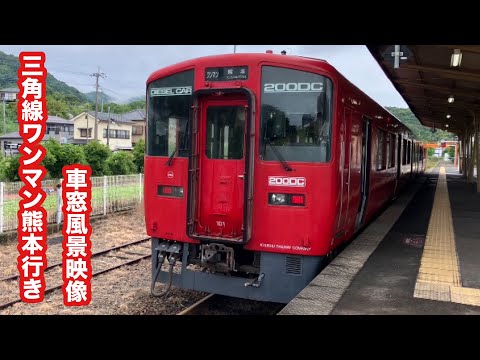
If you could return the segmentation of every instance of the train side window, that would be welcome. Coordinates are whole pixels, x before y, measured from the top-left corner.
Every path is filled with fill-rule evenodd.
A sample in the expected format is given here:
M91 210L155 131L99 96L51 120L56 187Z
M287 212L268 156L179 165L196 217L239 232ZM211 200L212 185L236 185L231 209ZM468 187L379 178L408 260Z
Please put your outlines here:
M402 165L406 165L407 163L407 147L408 143L406 139L402 139L403 144L402 149Z
M382 170L386 168L385 145L385 137L386 139L385 132L382 130L378 130L377 137L377 170Z
M395 134L393 134L389 133L388 136L390 139L390 146L389 151L386 152L389 154L389 163L388 167L390 168L395 167L395 159L396 139Z
M411 163L411 147L412 143L411 141L407 141L407 156L406 163L409 164Z

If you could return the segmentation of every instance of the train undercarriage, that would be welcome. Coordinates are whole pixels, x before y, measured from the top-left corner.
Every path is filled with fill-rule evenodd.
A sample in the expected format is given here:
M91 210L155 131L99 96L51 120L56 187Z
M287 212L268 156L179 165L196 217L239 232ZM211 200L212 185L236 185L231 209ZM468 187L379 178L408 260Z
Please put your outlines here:
M305 287L321 270L325 257L319 256L305 256L264 252L257 252L245 250L241 245L227 245L219 243L205 243L200 245L153 238L152 243L152 294L161 296L168 292L172 286L219 294L256 300L287 303ZM154 285L158 282L167 284L167 288L161 293L156 292Z

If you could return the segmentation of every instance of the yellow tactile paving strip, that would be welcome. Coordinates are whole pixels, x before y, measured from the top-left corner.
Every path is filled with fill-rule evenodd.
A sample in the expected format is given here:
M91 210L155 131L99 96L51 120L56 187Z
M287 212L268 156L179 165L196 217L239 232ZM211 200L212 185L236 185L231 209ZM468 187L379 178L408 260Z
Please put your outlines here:
M480 306L480 289L468 288L462 287L461 277L459 267L458 259L456 251L452 217L447 184L445 168L441 166L437 184L434 201L428 227L424 249L418 274L414 293L414 297L419 298L442 301L447 301L469 305Z

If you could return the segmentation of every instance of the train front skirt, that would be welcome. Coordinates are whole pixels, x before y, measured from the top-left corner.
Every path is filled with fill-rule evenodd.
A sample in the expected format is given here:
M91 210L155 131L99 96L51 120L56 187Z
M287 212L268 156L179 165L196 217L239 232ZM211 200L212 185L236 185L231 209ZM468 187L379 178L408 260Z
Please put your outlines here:
M188 260L189 243L182 243L183 248L181 252L181 270L173 272L172 285L181 288L254 300L287 303L293 299L301 290L307 286L320 271L324 257L319 256L315 257L262 252L260 260L260 274L254 279L238 276L231 276L227 274L202 272L187 268ZM163 240L152 238L152 278L155 277L158 265L160 252L157 248ZM170 283L170 277L169 270L162 270L157 277L157 282L164 283Z

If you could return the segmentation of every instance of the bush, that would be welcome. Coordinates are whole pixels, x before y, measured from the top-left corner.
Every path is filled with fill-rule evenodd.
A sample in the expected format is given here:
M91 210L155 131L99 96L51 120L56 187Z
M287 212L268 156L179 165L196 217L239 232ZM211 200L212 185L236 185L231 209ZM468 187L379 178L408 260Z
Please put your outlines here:
M90 142L86 145L83 148L86 160L92 169L92 176L102 176L108 173L107 159L111 156L112 152L106 145L102 144L97 140Z
M145 141L141 138L135 145L132 154L133 154L134 162L135 166L136 164L137 172L142 173L143 173L144 165L145 145Z
M83 148L79 146L70 144L60 144L56 139L50 139L43 144L47 151L48 156L44 159L43 164L52 178L58 179L62 178L62 166L76 164L74 163L87 165Z
M124 175L129 174L136 173L136 167L134 163L134 158L131 153L127 152L120 151L115 153L106 160L110 175Z
M7 158L3 161L2 162L2 174L5 178L6 180L11 181L20 181L20 178L18 172L20 164L19 160L21 156L21 154Z

